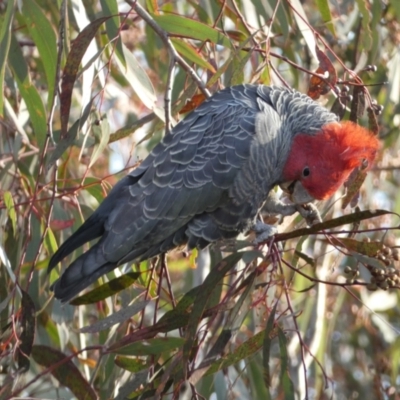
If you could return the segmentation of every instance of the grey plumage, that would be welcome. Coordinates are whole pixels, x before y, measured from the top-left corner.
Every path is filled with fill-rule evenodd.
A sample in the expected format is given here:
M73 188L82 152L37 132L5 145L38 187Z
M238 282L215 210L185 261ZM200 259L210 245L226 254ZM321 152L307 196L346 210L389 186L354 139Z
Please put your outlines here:
M90 218L59 248L50 261L49 270L70 253L88 241L100 237L99 241L71 264L54 286L55 296L63 301L69 300L103 274L128 261L139 262L183 244L201 248L221 238L232 238L247 230L253 225L257 215L272 188L282 182L282 171L290 149L292 138L298 133L315 134L326 124L336 121L336 117L304 95L284 88L250 85L242 85L222 90L203 103L176 126L153 150L141 165L120 181Z

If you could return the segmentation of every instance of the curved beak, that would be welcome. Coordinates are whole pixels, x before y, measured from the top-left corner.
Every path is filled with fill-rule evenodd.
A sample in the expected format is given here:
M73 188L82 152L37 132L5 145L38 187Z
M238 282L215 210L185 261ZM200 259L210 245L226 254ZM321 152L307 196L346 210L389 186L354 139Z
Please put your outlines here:
M284 192L288 195L291 195L293 193L294 185L296 181L287 181L289 182L284 182L280 184L279 185L283 192Z
M304 187L300 181L292 181L290 182L284 182L279 185L283 191L287 194L291 201L296 204L306 204L311 202L315 200L315 198L311 196L308 192Z

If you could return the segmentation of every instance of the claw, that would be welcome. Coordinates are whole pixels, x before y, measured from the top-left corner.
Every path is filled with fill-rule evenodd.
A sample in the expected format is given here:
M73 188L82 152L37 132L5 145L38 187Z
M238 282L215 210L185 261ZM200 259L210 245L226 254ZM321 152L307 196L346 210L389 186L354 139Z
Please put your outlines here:
M258 221L253 225L252 230L256 233L256 237L253 241L253 245L257 245L265 241L269 238L277 233L277 228L274 226L266 224L260 221Z
M300 214L306 221L309 226L311 226L322 222L322 219L320 215L319 211L315 205L311 203L307 203L309 204L301 205L296 205L296 209Z

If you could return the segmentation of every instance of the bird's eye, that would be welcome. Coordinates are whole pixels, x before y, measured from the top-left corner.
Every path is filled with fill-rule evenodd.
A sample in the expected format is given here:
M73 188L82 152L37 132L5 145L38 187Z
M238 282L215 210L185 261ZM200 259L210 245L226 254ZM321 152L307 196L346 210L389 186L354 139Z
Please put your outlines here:
M310 171L309 167L306 167L304 168L302 173L303 177L308 177L310 175Z

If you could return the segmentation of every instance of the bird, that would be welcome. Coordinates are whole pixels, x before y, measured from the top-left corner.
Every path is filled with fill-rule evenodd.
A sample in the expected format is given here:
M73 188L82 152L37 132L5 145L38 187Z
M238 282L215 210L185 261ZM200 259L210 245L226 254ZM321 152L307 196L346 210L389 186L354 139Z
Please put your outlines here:
M379 145L378 138L365 128L349 121L340 122L337 116L304 94L290 88L274 86L243 84L222 89L207 99L172 128L139 165L117 183L96 210L58 249L51 258L48 265L49 272L64 258L87 242L98 239L96 243L71 263L52 287L55 297L64 302L69 301L103 275L128 262L137 263L166 252L178 246L186 245L188 249L201 249L221 239L231 239L252 229L263 239L277 231L259 220L260 210L283 215L291 215L298 210L297 204L328 199L344 183L355 168L373 164ZM291 189L293 204L284 204L271 195L277 185Z

